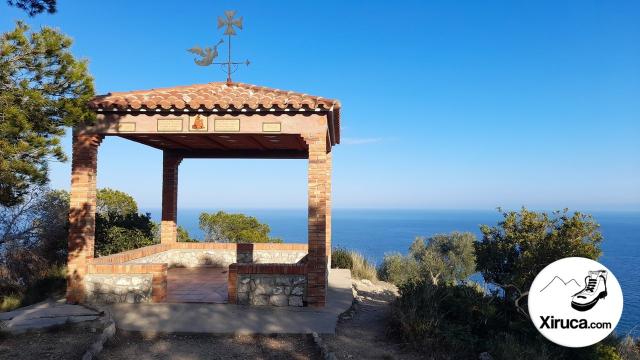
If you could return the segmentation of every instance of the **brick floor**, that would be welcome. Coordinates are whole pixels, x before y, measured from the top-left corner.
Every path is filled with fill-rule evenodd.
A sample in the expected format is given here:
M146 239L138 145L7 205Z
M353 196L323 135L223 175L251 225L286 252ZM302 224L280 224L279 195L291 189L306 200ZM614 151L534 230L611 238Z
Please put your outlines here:
M166 301L170 303L226 303L228 298L227 290L228 272L228 268L212 267L198 267L196 268L172 268L168 270L167 279L167 297Z

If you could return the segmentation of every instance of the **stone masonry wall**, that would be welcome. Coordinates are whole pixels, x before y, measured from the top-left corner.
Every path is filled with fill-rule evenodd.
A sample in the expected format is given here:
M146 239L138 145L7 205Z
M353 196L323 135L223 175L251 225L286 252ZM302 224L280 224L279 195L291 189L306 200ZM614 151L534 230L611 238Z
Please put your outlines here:
M302 306L306 300L306 276L302 275L277 275L255 274L239 274L237 281L237 303L241 305L252 305L263 306L267 305L276 306L294 306L298 307Z
M178 250L170 250L135 259L127 262L128 264L141 263L166 263L170 267L194 267L210 265L215 266L228 266L233 263L297 263L307 255L305 251L287 250L255 250L251 252L237 252L233 250L229 250L217 249L213 250L193 249L180 249Z
M108 303L140 303L152 301L152 274L88 274L85 278L85 284L86 300L91 303L103 304Z

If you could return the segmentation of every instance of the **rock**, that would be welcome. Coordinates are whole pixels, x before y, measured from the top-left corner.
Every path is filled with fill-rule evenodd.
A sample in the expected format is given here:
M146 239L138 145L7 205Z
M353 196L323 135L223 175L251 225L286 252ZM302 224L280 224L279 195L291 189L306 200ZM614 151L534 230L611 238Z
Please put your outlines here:
M493 360L493 358L488 352L484 352L479 355L479 360Z
M271 287L265 284L260 283L255 285L255 289L253 291L254 294L257 295L261 295L270 294L272 289Z
M291 306L299 307L303 306L303 301L302 296L290 296L288 300L288 305Z
M275 281L275 284L278 285L291 285L291 278L287 277L277 277Z
M136 302L136 298L135 294L130 292L126 296L125 302L130 303L134 303Z
M283 294L284 292L284 287L280 286L278 286L272 289L272 293L275 295Z
M366 285L371 286L373 286L373 284L370 280L366 279L362 279L361 282Z
M237 294L237 298L238 304L243 305L248 305L249 303L249 293L247 292L240 292Z
M299 296L303 295L304 291L303 287L299 286L297 286L293 288L291 292L291 295L295 295Z
M287 296L283 294L278 294L280 295L272 295L269 300L269 304L275 306L287 306L288 304L288 298Z
M250 286L248 282L246 283L242 283L238 284L238 285L237 289L238 293L243 292L249 292L250 290Z
M130 285L131 281L131 279L129 278L125 278L121 277L116 280L116 285L121 286L126 286Z
M269 305L269 296L265 295L261 295L251 294L250 297L250 304L253 305L262 306Z

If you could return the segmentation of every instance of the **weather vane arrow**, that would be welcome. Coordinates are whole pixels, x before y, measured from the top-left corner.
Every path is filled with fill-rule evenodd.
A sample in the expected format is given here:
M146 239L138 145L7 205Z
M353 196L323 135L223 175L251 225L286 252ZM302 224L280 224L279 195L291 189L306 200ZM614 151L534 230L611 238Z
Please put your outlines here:
M217 29L225 28L223 35L228 35L228 58L226 62L213 62L218 56L218 46L225 42L221 38L218 43L212 47L202 48L195 46L187 50L187 51L200 56L200 59L194 59L195 63L200 66L221 65L227 74L227 82L228 84L232 83L231 74L235 72L240 64L244 64L248 66L250 63L248 59L243 62L233 62L231 56L231 36L237 35L235 28L242 30L243 28L243 21L242 17L235 19L236 11L230 10L225 12L225 17L218 17Z

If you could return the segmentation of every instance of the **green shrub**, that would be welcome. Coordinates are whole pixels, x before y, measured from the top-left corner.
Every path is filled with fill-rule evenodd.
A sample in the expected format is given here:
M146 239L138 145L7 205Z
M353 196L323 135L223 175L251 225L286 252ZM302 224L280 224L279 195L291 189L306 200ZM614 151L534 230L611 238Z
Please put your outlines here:
M528 288L534 276L545 266L561 257L574 256L597 258L600 253L601 236L596 222L589 216L576 213L570 216L567 211L548 214L524 210L504 213L504 220L494 227L482 226L483 238L475 247L470 236L459 233L448 235L438 235L426 240L419 238L412 244L408 256L388 254L379 268L380 278L399 284L400 296L392 305L389 333L400 337L422 353L429 353L435 358L468 359L477 358L480 353L487 352L496 360L506 359L613 360L640 360L640 346L630 337L620 339L612 336L594 345L583 348L567 348L553 344L540 335L525 314L526 301L517 303L515 299L527 297L519 290ZM469 245L476 248L479 269L488 283L502 284L502 288L491 292L465 279L475 267L475 256Z
M191 238L191 237L188 232L184 227L178 225L177 230L177 241L180 242L199 242L195 239Z
M378 270L378 274L381 279L399 286L407 282L420 282L425 281L434 284L444 283L454 285L466 280L475 272L475 252L474 248L475 236L470 233L453 232L449 234L437 234L428 238L419 237L411 244L407 257L397 253L386 254Z
M545 340L532 342L527 336L520 336L510 333L499 333L493 338L489 340L486 349L495 359L518 359L543 360L554 359L550 354L550 343L545 343Z
M332 250L331 265L332 268L337 268L350 269L352 277L358 279L377 280L377 272L374 264L369 261L361 254L355 251L341 248L336 248Z
M403 340L412 344L417 348L425 348L446 353L455 354L461 358L472 358L476 351L483 342L482 335L486 333L491 325L495 313L491 298L480 292L476 288L465 285L436 285L426 282L415 283L410 282L400 286L400 296L392 306L392 318L390 324L391 333L399 335Z
M33 284L26 289L22 298L20 306L27 306L47 299L56 296L61 296L65 293L66 287L66 266L52 266L43 277L39 278L33 282Z
M9 293L3 295L0 304L0 311L10 311L16 308L26 306L45 300L50 297L61 296L64 294L66 287L66 266L54 265L44 271L44 274L35 279L31 279L29 285L25 288L21 288L19 292Z
M332 252L331 259L331 268L350 269L353 267L353 262L349 251L343 248L334 248Z
M260 222L257 218L241 214L233 214L222 211L218 211L216 214L204 212L200 214L199 221L199 226L205 233L205 242L212 242L249 243L282 243L282 239L278 238L270 237L270 227L266 224Z
M584 257L597 260L601 253L602 236L599 230L599 226L591 216L576 212L570 215L567 209L551 213L530 211L523 207L520 211L502 212L503 219L495 226L481 225L482 240L476 243L477 265L485 281L501 287L508 298L514 300L522 295L531 285L536 275L550 263L565 257Z
M20 295L16 294L7 294L2 296L2 299L0 303L0 312L4 312L13 310L19 307L20 307L21 302L22 298Z
M150 245L154 245L154 240L139 229L130 229L116 226L106 229L102 238L103 242L96 241L96 252L98 256L105 256Z
M419 264L415 259L402 255L399 253L391 253L389 254L385 254L384 258L377 270L379 279L399 286L407 282L419 282L421 277Z

